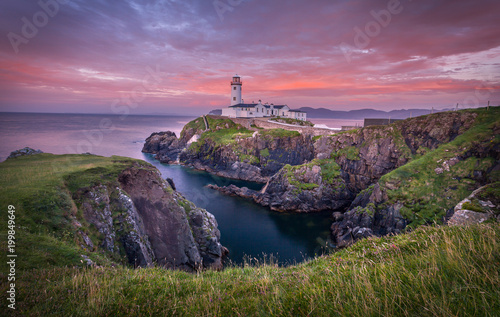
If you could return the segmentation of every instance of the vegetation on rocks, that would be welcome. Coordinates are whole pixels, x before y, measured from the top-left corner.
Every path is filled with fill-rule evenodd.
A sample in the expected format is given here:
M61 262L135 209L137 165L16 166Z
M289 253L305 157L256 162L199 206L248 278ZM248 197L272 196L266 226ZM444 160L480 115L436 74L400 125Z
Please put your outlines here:
M292 131L279 128L277 129L273 129L263 130L259 132L260 135L264 137L278 138L282 138L289 137L291 138L300 136L300 133L296 131Z
M435 222L441 223L448 210L465 198L474 190L486 183L494 183L500 181L500 172L493 169L498 159L498 155L500 124L498 120L500 109L494 107L488 111L484 109L475 111L479 113L474 126L448 143L442 145L438 148L383 176L380 180L381 187L385 190L388 196L386 204L391 204L401 201L404 205L401 211L402 215L409 220L409 227L415 227L423 224Z

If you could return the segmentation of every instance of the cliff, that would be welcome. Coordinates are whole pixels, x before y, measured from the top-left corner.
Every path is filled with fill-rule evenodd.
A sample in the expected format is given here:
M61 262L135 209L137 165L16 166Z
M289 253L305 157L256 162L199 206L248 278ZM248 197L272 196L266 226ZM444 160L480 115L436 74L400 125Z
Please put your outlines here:
M74 265L81 262L90 265L110 265L123 264L138 267L160 266L168 268L195 271L203 268L222 269L222 259L228 252L220 243L220 234L214 216L190 202L174 189L173 182L164 181L157 169L143 161L117 157L106 158L93 155L63 155L39 154L34 156L18 157L1 163L4 173L21 173L24 179L30 179L29 185L8 187L14 192L9 200L20 210L25 210L22 223L26 226L28 233L20 235L20 241L37 236L32 242L19 243L19 249L27 265L41 261L34 252L30 252L25 248L47 249L42 257L54 265ZM37 172L41 167L45 173Z
M496 181L498 177L498 126L499 108L490 108L441 113L403 120L387 126L373 126L325 136L313 137L307 134L285 135L275 130L250 131L234 123L216 124L200 134L196 142L186 146L179 156L182 163L223 176L248 180L267 181L262 191L257 192L244 188L210 186L226 194L248 198L275 211L300 212L333 211L332 237L337 246L346 246L361 237L398 233L406 228L434 222L442 222L448 210L478 187Z
M332 236L338 246L346 246L359 238L371 235L384 235L392 233L399 233L407 226L414 228L426 224L443 223L458 210L455 206L477 189L488 184L492 191L497 192L499 187L500 173L500 136L499 108L491 108L488 112L484 109L454 113L446 113L434 115L438 120L435 128L431 128L431 122L425 118L419 118L416 123L425 129L408 129L408 120L402 123L401 129L406 135L405 140L413 158L410 162L382 176L372 185L360 192L344 214L335 213L332 228ZM467 116L474 119L460 124L460 121L449 120L453 115L457 118Z
M186 125L178 138L171 132L153 133L146 141L142 151L146 153L153 153L162 163L173 163L178 159L180 163L224 177L260 182L265 182L285 165L290 164L297 165L305 163L313 158L314 152L312 137L307 135L302 135L298 132L279 129L265 130L254 128L250 130L228 119L217 119L207 116L208 130L200 117Z
M369 127L317 138L313 141L313 160L300 165L290 163L270 178L262 192L250 195L255 201L274 210L283 211L308 212L327 210L342 210L350 206L357 194L380 179L384 175L409 162L415 157L437 148L441 144L449 142L472 126L477 114L466 112L451 112L449 113L411 119L387 126ZM233 188L224 190L236 195L241 195Z

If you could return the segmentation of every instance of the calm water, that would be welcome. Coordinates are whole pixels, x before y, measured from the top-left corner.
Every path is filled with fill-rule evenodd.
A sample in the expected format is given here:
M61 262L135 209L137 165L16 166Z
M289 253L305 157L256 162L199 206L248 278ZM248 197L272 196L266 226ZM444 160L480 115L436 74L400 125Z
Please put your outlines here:
M22 114L0 113L0 160L4 160L13 151L27 146L47 152L56 154L88 152L105 156L118 155L131 157L148 161L159 169L164 177L172 177L178 190L197 205L214 214L219 224L222 244L230 250L230 260L240 264L245 257L262 259L263 255L273 255L282 263L299 262L320 252L328 242L330 221L330 213L312 214L291 214L274 212L241 198L224 196L213 190L206 188L207 184L246 186L253 189L262 188L260 184L225 179L184 167L164 165L154 160L151 155L140 153L145 139L153 132L170 130L179 134L184 124L190 121L194 117L142 116L86 115L64 114Z

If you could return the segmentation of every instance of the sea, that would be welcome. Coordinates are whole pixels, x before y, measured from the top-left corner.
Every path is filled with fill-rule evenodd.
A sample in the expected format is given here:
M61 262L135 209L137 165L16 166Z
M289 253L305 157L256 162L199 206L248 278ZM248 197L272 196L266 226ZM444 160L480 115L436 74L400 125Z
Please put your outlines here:
M254 203L250 200L222 195L218 192L207 188L208 184L245 186L252 189L261 189L262 184L222 178L184 166L163 164L156 161L152 155L141 152L145 139L154 132L173 131L178 137L184 125L195 118L194 116L166 116L86 114L11 113L10 113L0 113L0 161L4 161L12 151L26 147L43 150L43 152L57 154L69 154L90 153L103 156L119 155L143 160L157 167L164 178L172 178L178 191L198 206L206 209L216 217L221 233L221 243L230 251L229 260L233 263L258 262L271 260L282 265L295 264L328 251L330 247L329 230L331 223L331 212L307 214L283 213L275 212ZM313 123L322 124L332 128L339 128L345 125L355 126L363 121L357 120L311 119Z

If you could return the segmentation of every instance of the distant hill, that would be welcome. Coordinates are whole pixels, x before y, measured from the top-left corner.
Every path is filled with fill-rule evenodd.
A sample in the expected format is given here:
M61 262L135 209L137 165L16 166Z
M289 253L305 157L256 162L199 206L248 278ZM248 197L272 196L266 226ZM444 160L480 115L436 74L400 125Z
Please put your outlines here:
M215 109L213 110L212 110L207 114L212 115L222 115L222 109Z
M337 111L331 110L324 108L319 108L303 107L298 109L307 112L307 118L321 118L344 119L353 119L376 118L381 118L404 119L411 117L416 117L418 116L430 114L432 110L424 109L411 109L393 110L388 112L379 110L370 109L366 109L346 111ZM450 110L448 108L443 110L434 110L434 112L442 112Z

